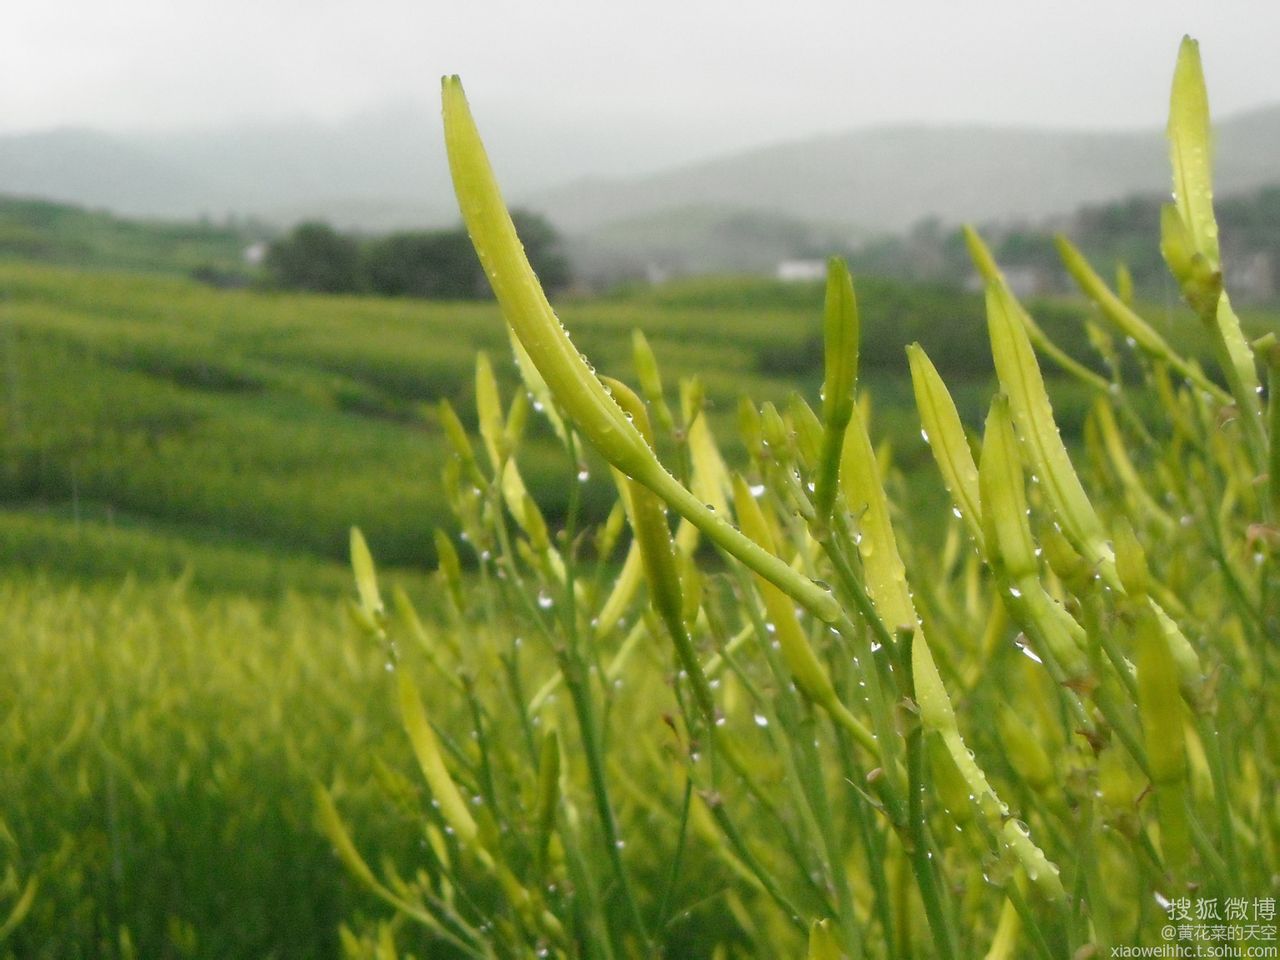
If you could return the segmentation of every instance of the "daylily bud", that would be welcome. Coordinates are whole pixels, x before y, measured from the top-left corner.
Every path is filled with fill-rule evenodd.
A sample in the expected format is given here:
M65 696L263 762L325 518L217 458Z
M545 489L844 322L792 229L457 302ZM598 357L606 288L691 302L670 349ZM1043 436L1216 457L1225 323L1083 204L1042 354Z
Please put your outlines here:
M498 473L509 452L507 442L501 402L496 380L488 355L482 351L477 353L475 383L477 413L480 433L494 471Z
M787 411L795 433L798 451L803 462L809 467L816 467L821 456L824 438L822 425L813 411L798 393L792 393L788 399Z
M467 804L447 770L439 743L429 723L416 686L406 670L399 670L398 675L399 700L403 723L427 783L444 819L465 846L477 846L478 829Z
M1037 361L1021 317L1021 308L1004 283L999 281L987 287L987 309L990 338L997 374L1033 474L1039 479L1050 507L1063 530L1089 561L1110 566L1113 559L1101 523L1078 478L1059 433Z
M981 553L983 548L983 533L981 516L978 471L953 399L933 364L919 343L912 343L907 350L914 391L923 431L953 502Z

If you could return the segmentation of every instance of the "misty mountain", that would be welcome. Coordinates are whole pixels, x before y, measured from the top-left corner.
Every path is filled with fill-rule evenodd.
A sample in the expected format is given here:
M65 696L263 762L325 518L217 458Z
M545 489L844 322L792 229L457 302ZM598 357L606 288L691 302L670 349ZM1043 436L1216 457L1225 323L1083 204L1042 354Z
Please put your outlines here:
M1170 181L1164 132L1079 132L969 126L876 128L779 144L631 180L583 180L538 197L534 204L569 231L594 231L601 226L687 208L714 206L782 215L809 221L841 221L871 232L899 232L928 217L944 221L1035 219L1132 194L1165 190ZM1279 105L1231 118L1217 125L1217 188L1220 193L1236 193L1280 181L1280 109Z
M0 194L24 195L106 209L129 216L178 218L248 216L281 226L316 217L346 228L371 231L452 225L458 218L447 168L438 106L403 100L337 123L303 121L257 122L207 130L161 133L109 133L79 128L0 136ZM629 177L676 163L687 163L743 143L744 132L711 125L700 131L679 120L614 115L576 120L516 104L493 103L476 109L508 197L531 197L583 176Z
M339 125L300 122L250 124L217 130L166 134L112 134L74 129L0 137L0 191L77 203L132 216L183 218L237 214L283 224L316 216L369 230L443 221L456 217L442 160L443 147L437 124L420 112L394 109Z
M509 200L544 213L575 238L575 247L598 260L697 261L720 268L832 245L831 240L900 231L929 216L948 224L970 219L1034 219L1125 196L1168 189L1164 131L1084 132L971 126L870 128L698 158L713 143L729 143L723 131L701 140L675 122L629 117L552 120L523 109L490 105L482 112L486 138ZM112 134L72 129L0 137L0 192L56 199L146 217L247 216L282 225L319 217L343 227L374 231L457 222L436 109L401 102L336 125L307 122L260 123L189 133ZM1218 125L1218 184L1222 194L1280 182L1280 105L1227 119ZM704 246L742 238L741 251L707 255Z

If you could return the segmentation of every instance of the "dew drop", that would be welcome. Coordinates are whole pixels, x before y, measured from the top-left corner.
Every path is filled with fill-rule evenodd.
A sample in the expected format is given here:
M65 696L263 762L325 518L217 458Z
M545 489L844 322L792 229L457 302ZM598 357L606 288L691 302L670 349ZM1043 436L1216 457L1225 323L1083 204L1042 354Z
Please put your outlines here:
M1041 664L1043 663L1042 659L1023 641L1015 641L1015 645L1021 653L1036 663Z

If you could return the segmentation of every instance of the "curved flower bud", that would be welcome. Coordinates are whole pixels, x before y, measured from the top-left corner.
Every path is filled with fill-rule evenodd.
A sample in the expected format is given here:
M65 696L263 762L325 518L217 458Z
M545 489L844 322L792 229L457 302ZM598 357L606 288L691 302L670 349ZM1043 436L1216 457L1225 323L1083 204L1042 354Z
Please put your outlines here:
M1213 209L1212 178L1212 149L1209 120L1208 100L1197 42L1188 36L1183 36L1173 79L1168 128L1174 192L1177 211L1189 234L1193 250L1203 256L1214 271L1220 268L1218 229Z
M502 197L457 76L443 79L445 140L455 189L465 224L507 321L555 399L591 444L615 467L654 492L724 550L779 587L825 622L834 622L842 612L831 592L760 548L694 496L662 467L649 445L611 397L584 358L577 351L551 307L525 255Z
M606 392L590 366L574 346L550 305L526 256L502 197L457 76L443 79L444 129L450 166L461 212L474 246L507 321L558 402L602 455L630 475L652 472L658 464L643 439Z
M933 364L918 342L907 346L907 351L914 392L924 434L955 507L981 553L984 542L977 468L952 397Z
M1058 430L1039 366L1021 318L1021 308L1003 281L988 285L986 301L990 340L998 379L1009 400L1009 408L1032 469L1043 485L1047 500L1064 531L1090 562L1111 566L1113 557L1100 521L1074 469Z
M845 432L854 409L853 393L858 373L860 328L858 310L851 277L845 263L836 257L828 261L828 269L824 313L824 331L823 438L821 459L816 481L815 504L819 520L825 522L833 510L838 485L840 458Z

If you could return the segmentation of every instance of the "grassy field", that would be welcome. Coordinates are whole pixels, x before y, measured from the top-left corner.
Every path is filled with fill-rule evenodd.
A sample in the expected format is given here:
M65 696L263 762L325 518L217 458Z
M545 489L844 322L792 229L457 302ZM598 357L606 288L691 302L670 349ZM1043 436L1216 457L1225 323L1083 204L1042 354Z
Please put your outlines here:
M449 524L438 481L447 452L432 405L444 398L472 417L475 351L489 350L505 383L515 382L503 326L494 306L222 292L180 279L77 270L11 262L0 266L0 422L2 426L0 566L17 570L64 568L91 576L150 571L172 576L191 563L198 585L326 584L316 571L343 559L348 526L361 525L391 566L420 566L432 562L432 528ZM566 323L602 370L631 373L631 330L643 327L671 383L699 374L717 427L733 423L740 395L782 402L793 389L813 399L821 373L820 288L735 279L689 282L563 305ZM864 326L863 377L906 472L927 457L912 408L903 346L918 338L953 385L967 423L978 424L991 380L979 297L867 279L859 284ZM557 481L563 458L545 431L531 438L525 470L538 500L552 518L563 517L567 493ZM1049 334L1090 363L1079 305L1054 303L1038 311ZM1069 434L1078 435L1087 393L1072 382L1059 383L1060 418ZM604 472L596 469L586 491L588 516L598 516L609 494ZM250 568L274 565L272 577L238 576L231 555L243 553ZM1185 319L1178 339L1195 341L1196 329Z

